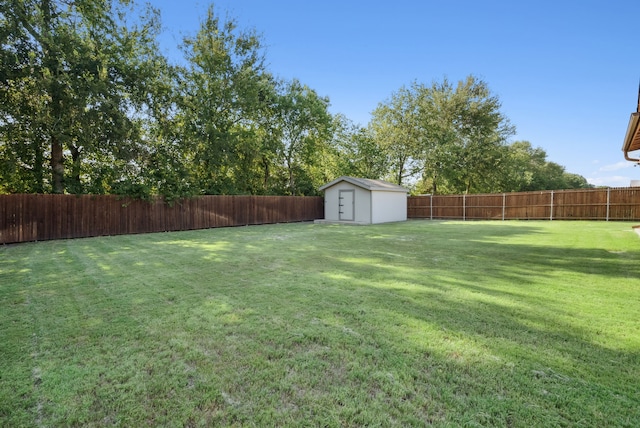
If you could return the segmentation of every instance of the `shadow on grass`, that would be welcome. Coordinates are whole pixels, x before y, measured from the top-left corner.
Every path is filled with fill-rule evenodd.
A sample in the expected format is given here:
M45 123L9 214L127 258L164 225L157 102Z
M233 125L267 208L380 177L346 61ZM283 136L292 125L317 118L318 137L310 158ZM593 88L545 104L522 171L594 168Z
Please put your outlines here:
M628 342L618 340L616 325L631 326L625 315L613 314L610 321L600 319L616 309L611 294L632 306L624 313L632 313L638 297L628 284L640 275L637 250L613 253L593 245L571 246L545 238L553 235L548 228L527 223L491 224L432 222L361 228L299 224L107 238L81 244L50 244L70 247L55 257L24 255L7 274L26 284L30 297L19 304L31 304L41 348L38 367L44 367L38 389L28 394L44 395L55 372L61 374L59 382L89 401L96 421L117 421L129 401L135 403L131 424L201 425L266 424L278 421L284 425L417 425L421 423L505 425L629 425L640 417L638 332L630 332ZM83 403L68 401L68 410L55 401L44 406L45 423L77 411L82 416ZM63 375L75 363L84 380ZM580 311L600 303L605 314ZM67 330L53 330L52 318ZM41 278L34 273L50 265ZM56 288L60 297L50 298Z
M621 255L597 248L509 242L510 238L548 235L546 228L524 225L441 225L423 230L398 225L389 233L384 227L356 228L329 226L321 230L305 228L267 235L247 231L229 246L224 263L239 266L236 279L248 294L236 297L238 307L250 307L267 321L297 315L287 327L307 332L302 320L328 320L361 337L360 345L375 348L388 347L387 355L369 369L394 371L392 360L402 353L419 371L442 365L457 373L449 381L458 387L447 400L456 400L457 394L476 396L475 413L498 412L496 423L507 423L509 414L525 418L515 403L524 400L530 412L543 414L558 423L578 423L588 409L587 420L609 421L610 415L619 414L621 424L640 416L637 411L640 353L589 324L597 315L585 313L583 320L574 303L582 298L580 288L585 286L591 300L612 287L611 281L640 277L639 253L631 250ZM273 288L266 293L277 293L281 296L268 298L273 304L266 313L252 298L258 298L265 284ZM315 332L310 340L331 347L341 346L331 339L321 340L322 333ZM507 405L503 396L510 396L515 402ZM515 391L505 392L500 385L507 385ZM272 327L283 330L288 328L276 323Z

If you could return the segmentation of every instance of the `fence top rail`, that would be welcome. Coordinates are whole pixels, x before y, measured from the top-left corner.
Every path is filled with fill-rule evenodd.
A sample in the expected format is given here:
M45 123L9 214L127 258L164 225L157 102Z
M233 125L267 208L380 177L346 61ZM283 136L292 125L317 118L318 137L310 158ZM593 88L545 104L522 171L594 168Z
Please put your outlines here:
M501 196L538 195L555 193L553 194L564 193L592 193L612 191L640 192L640 186L638 187L605 187L585 189L571 189L549 190L526 191L522 192L509 192L487 193L457 194L453 195L447 194L423 194L410 196L410 198L426 198L430 197L435 198L471 197L478 197Z

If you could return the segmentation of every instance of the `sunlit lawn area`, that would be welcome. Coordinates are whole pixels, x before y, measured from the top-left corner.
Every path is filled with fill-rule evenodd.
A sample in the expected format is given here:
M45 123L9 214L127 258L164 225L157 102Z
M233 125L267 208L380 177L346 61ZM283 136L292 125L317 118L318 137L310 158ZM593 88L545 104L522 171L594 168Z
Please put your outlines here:
M640 422L640 238L626 222L467 222L411 221L404 223L359 227L318 225L306 223L43 242L0 247L0 426L421 426L638 426Z

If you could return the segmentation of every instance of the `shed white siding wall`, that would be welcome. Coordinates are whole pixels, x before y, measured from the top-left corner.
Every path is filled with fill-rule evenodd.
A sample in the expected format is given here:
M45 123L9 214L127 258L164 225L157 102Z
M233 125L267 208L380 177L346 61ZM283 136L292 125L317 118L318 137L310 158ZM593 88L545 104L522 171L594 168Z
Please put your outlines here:
M359 223L371 223L371 192L347 182L341 182L329 188L325 189L325 220L340 221L339 196L341 190L354 190L354 222Z
M406 193L399 192L377 191L373 191L371 194L371 205L373 209L371 213L371 223L377 223L403 221L407 221L407 197Z
M338 190L332 187L328 188L324 191L324 202L325 220L338 221L339 215Z

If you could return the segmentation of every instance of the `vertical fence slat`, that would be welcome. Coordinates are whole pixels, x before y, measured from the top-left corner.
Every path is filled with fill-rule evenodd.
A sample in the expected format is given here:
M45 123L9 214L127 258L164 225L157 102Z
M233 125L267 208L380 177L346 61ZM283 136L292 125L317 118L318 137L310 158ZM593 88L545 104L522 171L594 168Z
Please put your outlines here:
M466 221L466 194L462 196L463 200L463 212L462 217L463 215L463 221Z
M430 215L430 219L433 220L433 195L429 195L430 203L430 211L429 209Z

